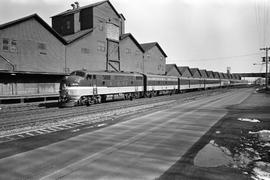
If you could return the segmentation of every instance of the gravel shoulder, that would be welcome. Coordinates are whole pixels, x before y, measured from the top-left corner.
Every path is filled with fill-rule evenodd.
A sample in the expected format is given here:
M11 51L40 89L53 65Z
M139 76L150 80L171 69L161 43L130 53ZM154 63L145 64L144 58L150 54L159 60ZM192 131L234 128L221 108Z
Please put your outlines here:
M186 152L184 156L180 159L160 177L158 179L162 180L177 179L185 180L186 179L193 179L204 180L215 179L220 180L235 179L239 180L244 179L254 179L259 180L270 179L270 98L270 94L263 93L259 93L255 92L243 102L235 106L227 107L228 113L217 123L196 143Z

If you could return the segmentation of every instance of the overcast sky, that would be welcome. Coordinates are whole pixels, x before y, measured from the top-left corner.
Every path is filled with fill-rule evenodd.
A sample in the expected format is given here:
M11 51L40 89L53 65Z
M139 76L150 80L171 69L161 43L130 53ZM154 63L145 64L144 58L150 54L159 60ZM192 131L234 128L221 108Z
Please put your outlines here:
M260 58L265 52L258 50L266 45L270 46L269 18L270 14L270 0L111 0L111 2L118 12L123 14L126 19L126 32L130 32L141 43L157 41L168 56L167 63L174 63L180 66L188 66L217 71L226 72L227 67L231 67L231 72L261 72L266 70L260 65L253 65L253 63L262 63ZM0 0L0 24L26 16L35 13L42 17L51 26L51 16L71 8L70 4L75 1L69 0ZM87 5L98 1L96 0L78 0L81 6Z

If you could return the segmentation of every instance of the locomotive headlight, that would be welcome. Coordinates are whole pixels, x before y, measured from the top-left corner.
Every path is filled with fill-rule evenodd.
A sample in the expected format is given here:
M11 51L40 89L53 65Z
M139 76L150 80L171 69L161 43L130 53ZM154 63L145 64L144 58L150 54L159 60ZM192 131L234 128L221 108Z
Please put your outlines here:
M71 86L78 86L80 84L78 82L75 82L71 83Z

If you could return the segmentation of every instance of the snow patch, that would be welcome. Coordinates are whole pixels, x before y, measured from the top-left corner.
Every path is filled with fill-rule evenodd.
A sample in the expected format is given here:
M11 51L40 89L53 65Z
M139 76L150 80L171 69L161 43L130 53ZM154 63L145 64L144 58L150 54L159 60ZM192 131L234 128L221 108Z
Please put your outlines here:
M236 120L250 122L258 123L261 122L257 119L241 118L239 118Z
M270 180L270 163L264 162L256 162L255 167L256 168L253 168L254 177L253 175L252 177L253 179L258 180Z
M249 131L249 134L258 134L259 138L261 141L270 142L270 130L260 130L262 131L255 132Z

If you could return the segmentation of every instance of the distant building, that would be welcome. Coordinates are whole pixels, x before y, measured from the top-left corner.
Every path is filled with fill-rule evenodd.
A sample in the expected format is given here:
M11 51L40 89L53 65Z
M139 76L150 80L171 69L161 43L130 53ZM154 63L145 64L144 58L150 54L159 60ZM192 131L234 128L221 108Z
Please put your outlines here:
M214 74L213 71L206 71L208 76L208 78L212 78L213 79L214 78Z
M216 79L220 79L221 78L218 72L213 72L215 80Z
M179 66L178 68L181 73L182 77L186 77L191 78L193 76L188 66Z
M224 79L229 79L229 77L227 73L221 73L224 75L222 76L226 78Z
M178 68L176 64L166 64L166 71L165 75L172 76L181 77L182 75Z
M225 77L223 73L219 72L219 75L220 79L225 79Z
M147 43L141 44L141 45L144 50L144 73L155 74L165 75L166 62L166 58L167 56L163 50L157 42L153 42L151 43Z
M125 34L122 34L120 37L120 59L121 59L120 63L120 67L121 71L130 72L135 72L144 73L144 64L143 59L144 51L143 49L134 37L129 33Z
M201 78L202 76L199 69L197 68L190 68L191 74L192 72L192 77L195 78Z
M200 70L201 78L208 78L208 75L206 70L204 69L202 70Z

